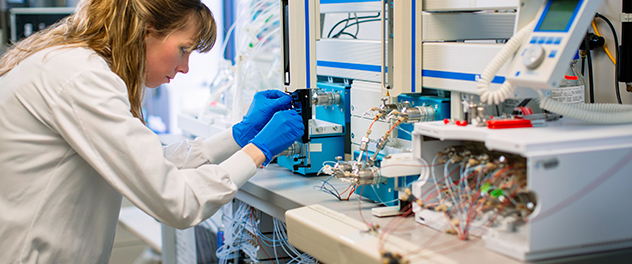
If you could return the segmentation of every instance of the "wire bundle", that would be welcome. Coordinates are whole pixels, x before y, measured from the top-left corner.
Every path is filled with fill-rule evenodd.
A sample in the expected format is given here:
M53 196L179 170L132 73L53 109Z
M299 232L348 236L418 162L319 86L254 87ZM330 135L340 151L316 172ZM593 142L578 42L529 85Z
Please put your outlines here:
M431 187L416 200L421 209L442 213L445 217L448 228L446 232L456 234L459 239L466 240L475 228L483 228L478 234L484 234L484 226L500 224L495 221L499 216L508 221L515 223L524 223L535 207L535 200L526 187L526 163L524 159L519 157L511 157L485 151L484 147L470 146L460 146L446 149L435 157L432 164L440 163L444 164L442 172L432 167L430 174L432 178Z
M347 35L355 39L357 39L358 34L360 29L359 25L363 23L381 21L380 16L381 13L378 12L376 16L363 16L357 17L357 13L353 13L354 17L355 18L351 18L351 13L349 13L347 18L340 21L335 24L330 30L326 38L338 38L342 35ZM353 34L346 32L345 30L353 26L356 26L356 32ZM337 27L342 23L346 23L342 27L336 34L331 35ZM351 20L355 20L355 22L349 23Z
M224 62L210 85L211 95L207 101L205 107L215 109L214 111L205 110L201 113L214 112L227 117L231 123L239 121L247 111L253 97L256 92L278 86L278 76L282 75L280 11L280 2L271 0L243 0L238 3L239 9L236 20L225 35L221 51L223 54L228 46L230 37L234 35L236 52L234 65L228 61Z
M309 263L317 263L317 260L307 254L301 252L288 243L287 230L285 223L277 219L273 218L273 230L271 238L263 234L260 229L260 223L263 213L240 201L235 201L235 205L239 205L232 215L224 214L225 231L224 244L219 247L216 253L221 263L227 263L228 259L233 259L236 253L243 252L252 260L257 262L257 251L263 251L270 260L274 259L278 263ZM274 249L274 255L272 258L263 248L264 245ZM285 253L282 258L281 253Z
M317 263L316 259L305 253L302 253L292 246L288 241L287 232L287 228L285 223L273 217L274 230L273 228L273 238L263 242L274 249L276 263L279 263L277 248L281 248L286 255L291 257L290 261L286 262L283 260L286 263ZM266 236L261 235L262 238Z
M217 249L216 253L221 263L227 263L228 260L234 257L234 253L238 253L248 243L244 236L246 232L246 225L250 223L249 219L250 207L244 203L238 202L239 204L238 208L231 216L224 213L224 222L230 224L225 225L224 238L224 243Z

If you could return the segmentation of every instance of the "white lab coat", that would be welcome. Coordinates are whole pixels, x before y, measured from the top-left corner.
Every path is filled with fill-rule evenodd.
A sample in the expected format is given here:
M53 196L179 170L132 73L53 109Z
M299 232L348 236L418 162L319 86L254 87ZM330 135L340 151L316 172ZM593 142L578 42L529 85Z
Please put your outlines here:
M131 115L126 86L122 80L110 70L105 61L88 48L50 48L32 55L0 79L0 263L107 263L111 252L122 194L141 209L162 222L178 228L186 228L200 223L233 198L237 191L256 171L254 161L242 151L233 138L230 130L207 140L188 141L162 148L157 136Z

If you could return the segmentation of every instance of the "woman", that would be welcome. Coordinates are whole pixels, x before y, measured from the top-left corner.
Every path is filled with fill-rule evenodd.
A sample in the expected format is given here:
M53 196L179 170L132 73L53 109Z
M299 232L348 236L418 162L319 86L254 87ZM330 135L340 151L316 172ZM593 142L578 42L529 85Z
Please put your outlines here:
M146 87L156 87L187 71L189 54L194 50L205 52L211 49L215 40L215 25L211 12L198 0L86 0L79 4L75 14L50 28L20 42L3 56L0 64L0 263L107 263L111 251L122 195L137 206L163 223L179 228L194 226L209 217L220 207L234 197L238 188L254 175L256 168L286 148L303 133L303 125L296 111L289 110L291 98L277 90L257 93L245 119L229 130L206 140L198 139L162 148L158 139L142 122L141 105L142 92Z

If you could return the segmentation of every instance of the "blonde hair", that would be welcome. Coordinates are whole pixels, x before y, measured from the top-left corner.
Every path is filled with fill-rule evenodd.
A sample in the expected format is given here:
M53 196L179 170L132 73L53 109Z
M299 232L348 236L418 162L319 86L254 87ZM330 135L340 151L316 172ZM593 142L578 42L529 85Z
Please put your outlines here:
M143 120L141 107L145 85L145 72L146 68L145 49L145 42L148 26L152 26L160 36L165 36L186 26L189 21L196 22L199 32L191 49L206 53L213 47L216 37L216 25L211 12L200 0L83 0L78 5L76 13L45 29L19 42L5 53L0 60L0 77L8 72L33 53L54 46L89 47L102 57L108 64L111 70L115 73L126 83L133 116Z

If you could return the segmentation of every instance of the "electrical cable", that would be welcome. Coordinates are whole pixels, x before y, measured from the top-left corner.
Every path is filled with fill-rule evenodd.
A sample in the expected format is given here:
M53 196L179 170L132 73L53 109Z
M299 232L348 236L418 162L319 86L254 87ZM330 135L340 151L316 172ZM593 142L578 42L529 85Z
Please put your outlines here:
M616 60L613 56L609 50L605 41L603 46L604 50L612 62L616 65ZM594 19L591 23L593 30L596 36L601 37L602 37L595 23L595 21Z
M350 15L349 18L345 19L342 20L338 22L332 27L327 36L328 39L329 37L330 39L331 35L336 27L341 24L347 22L351 20ZM380 17L381 12L377 12L379 13L375 16L366 16L354 18L355 20L360 19L365 19L376 18ZM348 24L345 25L345 26L346 27Z
M355 25L362 23L372 22L381 21L381 19L366 19L368 20L363 20L356 22L350 24L346 26L331 38L338 38L341 34L345 33L344 30Z
M483 103L494 104L498 105L514 94L515 87L513 87L511 83L507 81L504 82L499 89L492 92L490 88L491 81L495 78L495 75L505 63L507 61L512 57L517 50L530 34L535 26L535 21L533 21L525 26L517 33L504 45L502 49L493 59L481 75L477 85L478 90L478 94Z
M611 22L608 18L598 13L596 13L595 17L604 20L608 25L612 33L615 44L615 54L614 58L608 51L608 54L614 64L616 64L616 59L618 52L619 46L619 42L616 30L612 23ZM593 20L593 27L595 31L595 32L598 36L600 35ZM604 48L607 49L606 45L604 43Z
M610 29L614 39L615 43L615 57L618 57L619 51L619 42L616 30L610 20L606 17L598 13L596 13L595 17L604 20L608 25ZM616 95L618 103L622 105L622 101L621 97L617 71L615 68L614 75L615 77L614 82ZM616 61L610 53L605 43L604 44L604 49L616 67L617 63ZM596 34L599 36L599 33L595 24L593 20L592 24Z
M321 186L316 186L312 187L316 190L319 190L332 195L336 197L338 200L342 200L342 199L339 192L337 190L332 184L328 182L330 179L334 177L334 175L332 175L329 177L324 181L319 181L321 182ZM328 187L327 189L327 185L331 187L334 190L330 190Z
M591 51L589 47L588 38L585 38L584 41L586 52L588 67L589 85L590 103L594 103L595 102L594 93L594 87L593 72L593 68Z
M357 36L359 32L360 26L359 28L359 23L357 15L357 13L354 13L355 18L356 22L356 33L354 34L354 38L357 39Z
M268 259L272 259L266 251L262 248L261 249L261 244L258 238L258 236L255 231L255 239L259 245L259 250L263 251L264 253L268 258ZM251 208L250 218L252 223L251 224L253 228L253 229L257 230L259 229L255 227L254 212L254 208ZM278 264L278 254L275 254L275 257ZM273 247L273 249L276 249L276 247Z
M226 225L224 240L224 244L217 248L216 254L219 259L222 263L226 263L228 259L232 257L233 253L235 253L242 249L244 243L248 242L242 238L245 232L245 227L248 223L248 215L251 207L242 202L238 202L239 205L237 210L231 216L225 215L224 216L230 224Z
M354 35L350 33L345 32L341 32L337 34L336 37L337 39L341 34L346 35L347 35L355 39L356 39L358 38Z
M518 104L517 107L524 107L528 105L528 103L533 99L529 98L527 98L525 99Z

